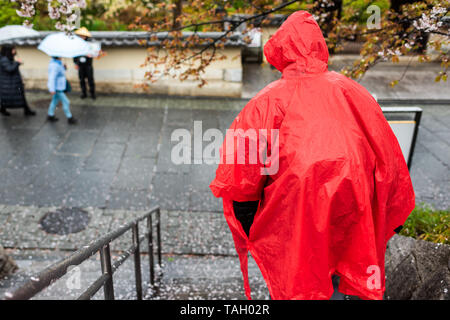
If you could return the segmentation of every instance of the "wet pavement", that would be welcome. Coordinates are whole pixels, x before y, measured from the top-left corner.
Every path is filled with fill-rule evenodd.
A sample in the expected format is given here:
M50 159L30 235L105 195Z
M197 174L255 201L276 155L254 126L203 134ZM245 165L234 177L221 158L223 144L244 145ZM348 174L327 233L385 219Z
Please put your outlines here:
M13 248L12 253L24 273L41 271L43 267L144 212L154 205L162 207L162 233L164 260L164 277L158 297L162 299L193 298L243 298L242 280L231 236L221 212L221 202L212 196L208 186L214 175L216 166L207 164L175 165L170 160L172 147L178 142L171 142L172 131L181 127L193 132L193 122L202 120L203 132L210 128L217 128L224 132L245 103L245 99L202 99L135 96L129 95L102 95L94 102L71 97L73 115L80 120L77 126L68 126L60 109L56 112L61 121L51 124L44 120L49 98L45 92L28 93L30 104L38 110L38 116L25 119L20 112L14 112L12 117L0 119L0 242L4 247ZM411 171L418 202L423 202L444 209L449 207L450 166L450 105L436 104L419 105L424 110ZM43 231L40 224L41 218L50 211L78 206L89 214L89 224L83 231L66 235L50 234ZM254 265L249 271L255 285L257 298L268 298L258 270ZM125 250L131 243L131 234L113 243L112 251ZM94 279L97 274L98 261L87 262L86 279ZM60 297L65 288L63 282L41 297ZM133 298L131 284L118 290L122 298ZM132 267L125 267L124 282L132 283ZM0 286L6 291L9 283L3 282Z
M149 262L148 255L141 255L141 263L144 299L166 300L183 299L193 300L206 299L222 300L246 299L243 289L242 278L237 257L223 256L162 255L162 278L156 265L157 277L156 286L150 286ZM101 274L99 255L95 255L76 268L71 268L67 274L35 296L33 300L70 300L77 299ZM23 251L14 255L15 260L20 269L19 273L0 282L0 298L8 293L11 287L15 287L23 283L40 271L61 259L68 256L68 252L45 250L33 250L29 252ZM136 300L134 267L132 258L127 260L113 275L115 298L121 300ZM269 294L259 270L254 260L250 257L249 262L249 278L253 299L269 299ZM104 300L103 290L99 290L92 300ZM112 258L118 258L113 253Z
M157 288L148 289L149 280L148 251L145 242L141 246L142 254L141 259L144 288L148 288L146 293L148 299L244 299L240 269L231 235L221 213L169 211L162 210L161 215L161 238L163 258L162 275ZM83 231L66 235L48 234L44 231L39 223L39 218L46 212L54 212L55 208L45 207L2 206L2 223L0 227L0 243L13 249L9 250L19 267L19 272L11 277L0 282L0 297L48 266L66 257L75 250L80 249L106 232L114 230L134 218L143 215L145 211L116 210L92 208L85 209L90 219L90 225ZM99 255L97 254L79 265L80 283L78 288L67 287L73 272L65 276L36 296L35 299L75 299L100 276L100 266ZM117 299L135 299L134 272L132 257L114 274L115 291ZM249 270L250 280L254 299L269 299L268 292L259 270L250 256ZM132 235L130 231L111 243L112 256L113 262L123 252L132 245ZM139 235L147 231L144 223L140 223ZM103 299L103 294L101 290L93 299ZM157 244L154 237L156 251Z
M435 78L442 69L440 63L420 63L407 57L402 57L399 63L380 62L368 71L359 82L371 93L381 100L441 100L450 102L450 81L436 83ZM275 69L266 64L262 67L257 64L245 64L243 78L244 86L243 93L243 97L248 98L252 97L267 84L279 78L281 74ZM329 70L338 72L347 66L352 66L353 62L359 58L357 55L336 55L331 57L329 66ZM395 80L400 80L396 86L391 87L390 83Z
M84 209L88 214L90 222L87 228L79 232L64 235L47 233L43 229L39 221L46 213L55 211L55 207L42 207L4 206L1 211L0 242L5 247L27 250L36 248L43 249L55 249L65 251L73 251L81 248L91 241L110 231L114 230L133 219L145 214L145 211L118 210L102 209L89 207ZM221 213L173 211L161 210L161 226L162 252L167 254L226 255L235 255L234 245L228 227ZM111 244L111 249L115 251L122 251L128 249L131 245L131 231ZM145 233L145 223L140 223L140 235ZM146 253L147 247L143 246L142 251Z
M175 108L195 101L171 100L162 98L147 101L151 108L137 108L121 107L111 108L74 105L72 109L75 117L79 119L78 126L68 126L62 114L58 123L46 123L44 109L38 108L39 115L34 118L24 118L20 115L0 119L0 204L77 207L91 206L101 208L142 210L155 203L168 210L207 211L219 212L221 208L220 202L211 195L208 187L216 168L212 165L175 165L170 160L171 150L174 145L170 140L173 129L182 128L192 130L193 120L203 120L203 130L213 127L225 131L237 111L186 108L180 109ZM99 106L109 105L110 100L101 98L94 103ZM202 104L213 109L218 102L204 100ZM238 109L239 103L231 100L228 107ZM45 101L38 100L38 105L46 105ZM127 99L122 98L122 105L127 105ZM34 99L29 95L32 105Z
M101 96L95 103L74 99L72 109L79 122L77 126L69 126L61 113L58 123L45 122L45 108L49 99L45 93L28 94L32 105L38 106L38 117L24 118L20 113L0 120L0 204L10 205L72 207L89 207L113 209L144 210L155 204L166 210L205 212L221 212L221 202L212 196L208 186L214 176L216 165L201 164L177 165L171 161L171 149L179 142L170 140L174 129L184 128L193 133L193 121L202 121L203 132L210 128L217 128L224 132L247 100L159 98L146 99L142 96ZM449 105L428 105L418 105L424 110L411 172L417 195L418 202L425 202L440 208L448 208L449 168L450 155L449 136L450 110ZM119 107L127 104L134 107Z

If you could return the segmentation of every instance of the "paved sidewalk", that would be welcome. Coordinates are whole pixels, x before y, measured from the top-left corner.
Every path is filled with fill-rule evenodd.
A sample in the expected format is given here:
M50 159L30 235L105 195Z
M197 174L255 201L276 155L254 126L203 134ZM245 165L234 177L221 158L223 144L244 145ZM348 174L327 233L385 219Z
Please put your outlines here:
M139 210L148 208L155 203L168 210L210 211L217 212L221 210L221 203L211 195L208 186L214 175L215 165L175 165L170 161L171 149L175 144L170 141L173 130L181 127L192 131L193 120L203 120L203 130L213 127L225 131L237 111L221 110L174 109L179 105L191 105L195 100L183 100L154 99L146 101L150 108L137 108L121 107L113 108L72 105L74 116L80 120L78 126L68 126L60 113L60 121L53 124L45 121L45 108L38 108L38 117L24 118L19 114L6 118L0 118L0 159L0 204L11 204L45 206L86 207ZM140 102L131 98L116 98L115 102L121 100L123 106ZM200 101L207 107L222 106L228 102ZM110 105L110 98L99 98L96 105ZM31 93L28 99L36 106L36 100ZM46 101L37 100L38 105L46 105Z
M443 100L450 101L450 81L436 83L435 79L441 69L440 63L419 63L413 60L408 68L409 60L409 56L401 59L400 63L381 62L367 72L359 82L380 100ZM281 75L277 70L272 68L268 65L261 67L256 64L245 64L243 82L244 84L243 97L248 98L252 97L267 84L278 79ZM331 57L330 62L329 69L338 72L345 66L351 66L358 56L354 55L339 55ZM391 81L402 79L394 88L390 86Z
M221 202L213 197L208 187L215 174L216 165L199 164L185 165L176 165L171 162L171 149L177 143L170 140L174 129L184 128L193 133L193 121L202 121L203 133L209 128L217 128L224 132L239 111L245 104L247 100L214 99L148 98L141 96L102 96L94 103L73 99L73 113L80 121L78 126L68 126L61 113L59 123L52 124L45 121L45 110L49 97L44 93L28 94L32 105L38 106L38 117L24 118L19 112L8 118L0 117L0 182L0 204L13 205L71 207L89 207L115 209L144 210L157 203L165 210L174 210L204 212L221 212ZM440 208L448 208L450 142L450 105L419 105L424 111L411 171L418 202L425 202Z
M40 224L40 220L46 212L54 211L56 207L12 206L1 206L0 211L0 242L4 247L20 249L32 249L37 248L47 250L53 249L67 251L74 251L82 248L90 242L109 232L114 230L133 219L143 215L146 211L100 209L89 207L83 209L89 214L89 225L82 231L65 235L49 234L45 232ZM228 256L236 255L232 238L222 214L209 212L169 211L161 210L161 226L162 252L169 254L224 255ZM111 250L116 251L122 251L128 249L132 244L131 230L112 243ZM140 223L140 235L146 232L146 223ZM142 246L142 252L147 252L147 246Z

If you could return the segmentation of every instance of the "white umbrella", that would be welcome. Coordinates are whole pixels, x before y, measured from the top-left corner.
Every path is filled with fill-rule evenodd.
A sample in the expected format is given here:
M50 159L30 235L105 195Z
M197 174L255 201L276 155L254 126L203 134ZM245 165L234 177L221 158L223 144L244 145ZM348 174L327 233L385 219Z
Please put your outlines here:
M38 49L42 51L48 55L52 57L73 58L73 57L82 56L86 55L90 53L91 49L88 43L79 37L75 35L66 35L64 32L47 35L42 41L38 47Z
M27 37L36 36L40 35L38 34L40 33L30 28L20 25L7 25L7 26L0 28L0 41L10 40L13 39Z

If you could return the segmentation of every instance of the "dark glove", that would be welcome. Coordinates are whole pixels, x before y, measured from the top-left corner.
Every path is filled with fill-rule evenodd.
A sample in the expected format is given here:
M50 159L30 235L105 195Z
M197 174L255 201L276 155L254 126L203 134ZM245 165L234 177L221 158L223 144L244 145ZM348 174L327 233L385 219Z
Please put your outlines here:
M241 224L243 228L245 233L249 236L250 228L252 224L258 207L259 201L255 201L241 202L233 201L233 207L235 215L237 219Z

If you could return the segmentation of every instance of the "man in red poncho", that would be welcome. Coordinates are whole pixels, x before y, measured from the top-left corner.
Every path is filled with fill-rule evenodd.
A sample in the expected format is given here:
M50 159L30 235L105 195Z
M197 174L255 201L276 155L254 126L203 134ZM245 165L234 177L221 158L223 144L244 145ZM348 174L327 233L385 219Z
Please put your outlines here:
M273 299L329 299L333 293L332 276L340 276L339 292L365 299L382 299L385 288L384 260L387 241L404 222L415 206L415 197L407 167L398 143L378 104L361 85L337 73L327 70L328 50L320 29L312 16L303 10L291 15L265 45L264 53L269 63L282 72L282 78L268 85L249 102L232 123L221 149L221 161L210 187L215 196L223 198L224 213L232 234L241 264L246 295L250 298L247 263L249 249L259 267ZM256 143L260 158L256 162L251 149Z

